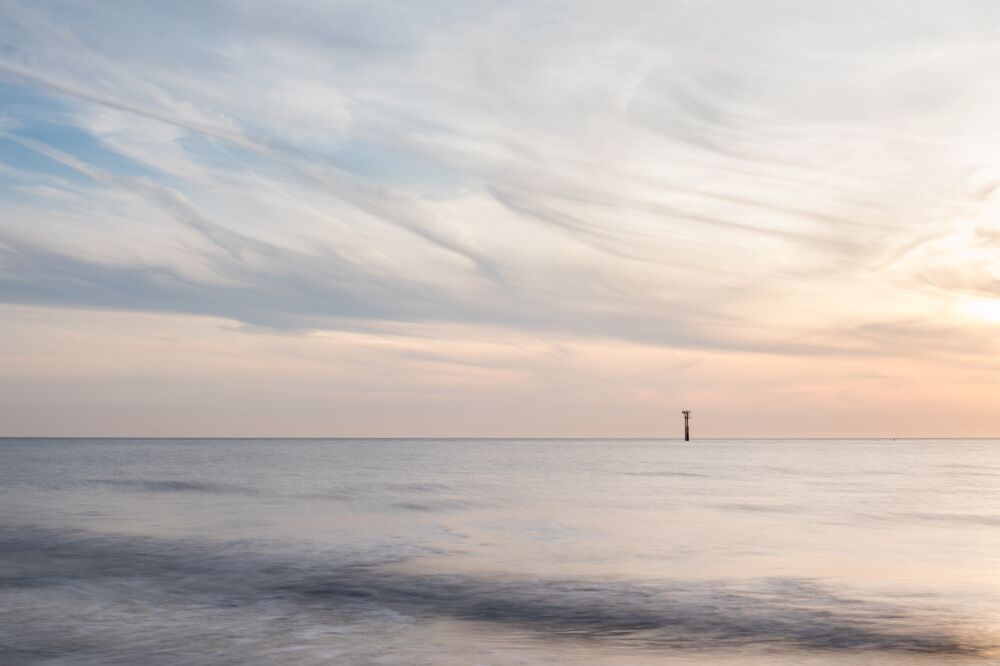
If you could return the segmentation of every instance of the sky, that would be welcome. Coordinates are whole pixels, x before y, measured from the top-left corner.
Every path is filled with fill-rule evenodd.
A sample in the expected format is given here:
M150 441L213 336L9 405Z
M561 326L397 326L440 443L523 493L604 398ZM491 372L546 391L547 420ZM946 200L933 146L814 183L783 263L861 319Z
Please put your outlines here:
M0 423L0 436L507 436L678 437L688 408L695 437L844 436L927 437L1000 436L1000 5L992 0L467 0L0 1Z

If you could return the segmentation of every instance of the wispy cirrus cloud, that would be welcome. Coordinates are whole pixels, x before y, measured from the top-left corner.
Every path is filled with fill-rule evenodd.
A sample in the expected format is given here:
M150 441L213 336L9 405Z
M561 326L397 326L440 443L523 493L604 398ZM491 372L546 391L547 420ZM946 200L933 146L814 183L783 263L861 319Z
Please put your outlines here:
M589 338L663 347L793 355L920 355L936 336L956 355L991 351L993 321L967 315L966 299L1000 299L996 266L1000 90L993 75L1000 62L1000 10L991 2L792 3L674 2L411 3L397 2L207 2L183 9L135 3L5 2L0 42L0 301L10 304L222 317L253 330L399 332L401 327Z
M397 3L301 5L277 15L264 5L216 3L185 16L144 6L82 9L65 6L11 3L1 67L13 96L26 89L60 104L58 124L7 130L9 138L94 180L93 199L122 186L146 204L135 215L157 210L204 236L201 261L257 290L283 272L315 294L272 320L272 326L300 317L307 326L337 326L336 318L359 312L318 307L314 300L336 302L342 283L385 318L493 322L566 328L632 338L636 333L613 322L645 318L662 342L743 345L726 304L750 297L766 309L788 279L828 279L877 268L954 217L963 182L978 168L960 102L925 95L928 86L945 88L957 98L995 103L979 87L991 70L980 62L1000 55L979 26L989 9L973 4L951 12L945 26L931 7L898 20L889 7L794 10L778 2L746 10L724 3L629 4L613 9L594 4L493 5L410 8ZM170 184L95 168L85 146L75 150L59 139L62 126L84 133L107 149L160 174ZM344 247L386 257L381 265L344 259L341 278L303 271L303 255L330 265ZM250 245L270 256L266 266L238 260L238 249ZM84 263L87 256L50 237L38 251L65 252ZM74 294L67 282L64 302L96 293L95 283ZM365 285L397 282L380 301ZM241 318L223 305L232 295L219 290L219 314ZM245 214L265 197L270 216ZM406 297L415 282L429 298ZM171 39L145 34L154 23ZM20 280L43 281L52 274L22 275ZM94 273L122 267L96 263Z

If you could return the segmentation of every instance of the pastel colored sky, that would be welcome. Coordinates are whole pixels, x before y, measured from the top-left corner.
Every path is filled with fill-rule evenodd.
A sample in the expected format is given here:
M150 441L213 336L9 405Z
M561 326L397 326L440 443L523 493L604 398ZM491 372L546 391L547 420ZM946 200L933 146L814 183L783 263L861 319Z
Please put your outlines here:
M992 0L503 0L101 1L0 1L0 435L678 436L681 409L693 409L695 433L704 436L999 436L1000 409L1000 4Z

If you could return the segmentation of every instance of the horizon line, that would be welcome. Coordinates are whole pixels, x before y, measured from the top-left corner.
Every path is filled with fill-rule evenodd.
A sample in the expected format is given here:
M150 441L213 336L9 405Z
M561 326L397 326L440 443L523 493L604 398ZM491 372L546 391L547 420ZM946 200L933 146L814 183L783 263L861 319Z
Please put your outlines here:
M438 440L466 441L473 440L496 440L509 441L532 440L570 441L579 440L596 441L613 440L638 441L685 441L683 436L670 437L648 436L428 436L424 435L418 436L283 436L277 435L255 436L243 436L235 435L217 436L185 435L181 436L159 435L117 435L113 436L91 435L0 435L0 440L35 439L93 440L97 439L110 440L295 440L394 440L398 441L415 440L425 441ZM904 440L908 441L923 440L1000 440L1000 435L990 436L736 436L692 438L689 443L701 441L746 441L775 440L782 441L805 440Z

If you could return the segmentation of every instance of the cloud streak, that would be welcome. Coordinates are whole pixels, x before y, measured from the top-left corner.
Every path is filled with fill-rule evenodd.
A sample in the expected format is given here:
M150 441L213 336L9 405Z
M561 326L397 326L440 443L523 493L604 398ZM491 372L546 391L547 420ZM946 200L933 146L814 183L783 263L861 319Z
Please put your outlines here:
M936 17L926 10L895 24L880 9L866 15L854 7L821 15L789 11L779 2L751 11L711 2L695 10L682 3L615 11L588 3L566 18L560 5L483 7L476 14L447 6L415 12L393 2L369 8L300 6L295 18L277 23L264 7L213 5L186 19L154 14L152 8L78 12L63 22L59 3L45 7L13 3L1 71L13 85L61 100L63 123L89 133L106 147L156 169L159 147L179 161L162 172L170 187L89 165L86 149L72 154L44 131L8 130L7 137L96 180L98 201L106 189L126 188L235 259L250 247L268 254L282 272L300 273L302 253L278 251L260 237L299 233L296 209L273 210L270 221L249 225L226 198L260 199L252 180L295 194L330 216L352 207L352 226L369 225L364 251L391 255L378 272L362 261L349 262L347 282L371 284L374 272L401 292L416 281L432 303L412 308L386 297L369 308L390 319L508 322L511 326L549 326L629 338L636 334L611 322L647 317L663 344L685 343L684 329L714 345L754 347L737 330L673 311L727 314L727 286L778 310L769 293L791 274L816 280L851 263L858 271L946 216L966 171L978 165L930 162L922 126L962 117L941 105L916 106L905 97L918 86L938 83L954 69L963 75L956 92L970 95L978 80L965 59L999 56L987 41L973 50L978 5L954 13L929 56L914 33ZM165 24L178 44L93 41L88 31L129 27L139 21ZM151 121L122 142L86 121L94 105ZM310 255L337 255L344 234L310 229ZM846 46L871 54L873 67L856 82L828 75L860 57ZM313 326L337 326L326 309L306 305L299 315ZM224 180L231 188L204 213L192 204ZM416 17L413 27L390 27L378 17L386 11ZM273 277L244 265L240 276L248 290ZM876 106L871 118L861 117L840 96ZM217 41L199 39L224 16L229 24ZM933 147L961 145L965 137L955 128ZM208 156L195 148L202 140L232 154ZM404 266L403 253L424 255L419 265ZM238 317L222 306L230 295L220 290L218 314ZM929 61L937 67L924 81L916 78ZM170 124L181 133L156 132L156 122ZM650 22L635 21L640 10L651 10ZM63 250L55 237L45 239L51 251ZM329 276L319 271L312 281L325 285ZM968 157L952 149L948 162ZM348 37L352 23L366 32Z
M576 337L671 348L785 355L921 356L930 345L954 357L992 353L995 321L968 315L967 299L1000 300L996 267L1000 91L993 75L1000 62L1000 9L989 1L845 3L830 7L772 0L748 6L723 1L506 3L296 2L278 13L266 3L215 0L184 12L145 4L90 6L4 0L0 57L0 303L220 317L248 330L396 333L406 327L476 331L465 335Z

